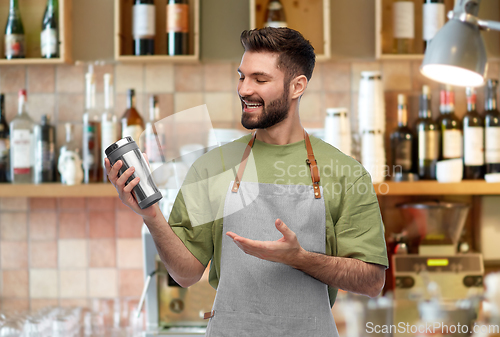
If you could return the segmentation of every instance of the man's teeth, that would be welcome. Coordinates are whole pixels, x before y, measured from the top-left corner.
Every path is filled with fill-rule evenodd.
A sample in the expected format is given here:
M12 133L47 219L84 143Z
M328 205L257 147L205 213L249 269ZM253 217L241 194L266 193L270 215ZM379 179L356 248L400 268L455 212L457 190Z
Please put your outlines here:
M253 104L245 102L245 105L246 103L247 107L252 108L256 108L262 105L262 104L259 103Z

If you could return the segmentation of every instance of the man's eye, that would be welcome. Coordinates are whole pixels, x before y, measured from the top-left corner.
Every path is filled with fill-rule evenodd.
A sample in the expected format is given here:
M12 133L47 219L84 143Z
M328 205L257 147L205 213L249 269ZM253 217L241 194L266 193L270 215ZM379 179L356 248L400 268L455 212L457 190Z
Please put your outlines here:
M260 83L264 83L268 81L264 80L261 80L257 79L256 82Z
M244 79L244 77L240 77L239 80L239 81L243 81Z

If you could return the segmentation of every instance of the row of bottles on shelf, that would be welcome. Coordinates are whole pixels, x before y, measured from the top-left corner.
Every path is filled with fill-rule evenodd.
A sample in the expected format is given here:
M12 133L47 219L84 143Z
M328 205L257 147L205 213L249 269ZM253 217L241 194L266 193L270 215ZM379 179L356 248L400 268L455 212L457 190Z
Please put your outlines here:
M134 0L132 12L132 21L133 55L155 55L156 18L156 13L155 0ZM173 56L176 55L185 55L189 54L189 7L188 0L167 0L166 11L167 55Z
M413 0L395 0L392 7L393 21L393 53L398 54L410 54L415 53L414 47L415 31L415 4ZM444 0L423 0L422 7L422 37L424 50L437 32L445 23L445 7Z
M497 92L498 81L490 79L487 82L484 110L484 114L480 114L476 108L476 93L474 88L466 88L467 102L467 112L461 120L456 116L455 111L454 90L448 86L440 92L440 115L434 119L431 109L431 98L429 86L424 86L420 101L419 117L416 121L413 129L408 126L406 96L402 94L398 95L398 128L391 133L392 164L399 169L403 175L417 174L420 179L436 179L437 162L441 160L456 159L463 159L463 179L483 179L486 173L500 173L500 113L497 106Z
M65 124L66 139L60 150L58 158L55 153L55 127L51 125L47 116L42 116L41 124L35 124L28 113L26 90L19 91L19 108L18 115L8 124L5 118L4 96L0 93L0 182L25 183L32 183L55 182L57 177L56 168L60 175L62 183L71 185L83 183L107 182L104 167L105 149L120 138L130 136L140 144L143 151L147 152L150 163L162 162L161 146L157 142L157 131L154 124L159 120L159 108L157 96L150 96L150 107L149 120L146 124L135 106L135 93L134 89L129 89L127 95L127 108L121 118L121 132L119 133L118 121L114 113L112 78L111 74L104 74L105 102L104 112L99 111L95 105L95 77L93 73L86 73L86 103L83 117L82 140L82 148L79 147L74 136L73 126L70 122Z
M6 59L26 58L26 37L19 7L19 0L10 0L9 12L4 34L4 55ZM41 25L41 54L43 58L59 58L59 23L58 0L47 0L47 4Z

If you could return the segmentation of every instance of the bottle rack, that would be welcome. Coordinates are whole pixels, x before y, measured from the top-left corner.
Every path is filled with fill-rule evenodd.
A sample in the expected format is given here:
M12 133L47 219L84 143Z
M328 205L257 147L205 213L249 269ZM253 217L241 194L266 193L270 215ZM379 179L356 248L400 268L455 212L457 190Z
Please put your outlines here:
M392 52L393 44L393 15L392 6L395 0L376 0L375 21L376 30L375 39L376 58L384 60L402 60L423 59L424 50L423 49L422 26L422 11L423 2L420 0L413 0L414 4L415 37L413 43L414 54L396 54ZM454 4L454 0L444 0L446 14L453 9ZM446 23L448 20L446 17Z
M293 0L280 0L284 8L288 26L289 27L298 31L308 40L310 41L315 50L318 61L326 60L330 58L331 50L330 27L330 0L315 1ZM250 0L250 29L260 28L264 28L264 19L267 5L270 0Z
M155 0L156 14L155 54L156 55L137 56L133 55L132 20L132 16L133 0L115 0L115 25L114 44L115 60L122 62L140 62L198 62L199 58L199 0L188 0L190 13L189 16L189 55L179 55L171 56L167 55L166 15L166 0Z
M0 56L0 65L6 65L47 64L56 64L69 63L72 61L71 48L71 0L59 0L59 24L60 58L45 59L41 57L40 37L42 21L46 6L47 0L32 0L30 1L19 1L19 7L25 33L26 45L26 58L8 60L4 58L4 47L0 48L3 52ZM9 12L9 1L2 1L0 4L0 25L3 35Z

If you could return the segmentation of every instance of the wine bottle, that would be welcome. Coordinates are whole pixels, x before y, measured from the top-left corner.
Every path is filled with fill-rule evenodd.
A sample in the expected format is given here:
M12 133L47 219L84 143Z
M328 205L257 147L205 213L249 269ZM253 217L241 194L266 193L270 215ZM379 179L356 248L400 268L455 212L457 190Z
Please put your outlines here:
M4 43L4 54L6 59L23 58L25 57L25 37L23 25L21 18L18 2L18 0L10 0L9 15L7 21L5 30Z
M43 58L59 58L59 38L58 7L58 0L47 0L47 4L44 15L42 23L41 40L41 53Z
M136 109L136 105L135 90L130 88L127 92L127 109L124 113L121 119L122 131L121 137L124 138L128 136L132 137L135 142L142 148L141 140L141 136L145 128L143 120L139 113Z
M286 17L283 5L282 5L281 1L277 0L270 0L267 6L265 16L264 23L264 27L272 27L274 28L287 27Z
M476 109L476 92L474 88L466 87L467 103L467 111L462 121L463 126L464 152L464 179L483 179L484 175L484 120L479 114Z
M35 151L34 174L34 183L53 182L55 178L55 127L49 124L49 120L47 115L42 115L41 125L35 125L34 132Z
M498 80L488 79L487 84L487 88L485 104L485 153L486 173L496 173L500 172L500 113L497 106L497 92Z
M145 134L145 150L149 160L151 167L153 170L164 162L164 160L162 152L162 148L165 144L165 135L162 131L161 123L157 123L159 119L159 109L158 100L156 96L152 95L150 99L149 121L146 123Z
M189 52L189 6L187 0L168 0L167 5L167 54L171 56L178 55L187 55Z
M462 158L462 151L463 147L462 138L462 127L461 122L455 114L454 95L454 90L450 86L446 91L446 108L443 114L440 122L441 136L441 160Z
M12 183L33 183L33 172L34 152L33 135L34 123L27 111L27 99L26 90L19 90L19 105L18 114L10 123L10 144L11 148L10 153L11 173Z
M397 54L410 54L414 52L413 43L415 35L414 28L414 2L411 0L396 0L393 4L393 37L394 39L393 52Z
M439 156L439 126L432 119L430 87L423 85L422 94L420 97L419 117L415 123L415 127L417 138L417 171L420 179L435 180L436 178L436 167Z
M114 113L113 84L112 74L106 73L104 76L104 110L101 116L101 160L104 170L104 158L106 158L105 152L106 148L118 140L117 125L117 118ZM107 175L103 174L103 182L108 182Z
M423 7L423 36L424 52L428 45L437 32L437 31L441 29L445 22L445 7L444 0L424 0Z
M400 172L404 175L410 173L413 165L412 161L413 157L412 153L414 137L412 132L407 124L408 118L406 96L402 94L398 94L398 128L390 135L393 161L393 172Z
M154 55L155 51L155 43L156 17L154 0L135 0L133 7L133 25L132 30L134 49L134 55Z
M0 182L6 182L10 181L9 159L10 139L9 125L6 121L5 100L4 94L0 94Z
M83 130L82 134L83 138L82 145L82 160L85 184L98 182L102 182L102 177L101 150L100 151L101 142L100 138L101 134L101 116L95 106L95 76L92 69L86 75L86 98L85 111L83 115Z

